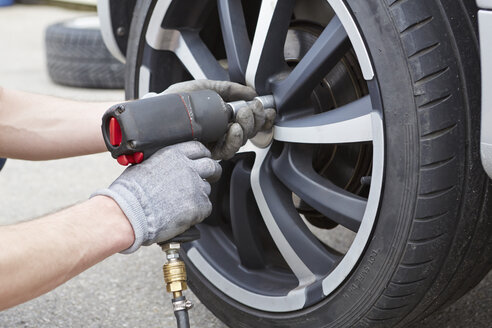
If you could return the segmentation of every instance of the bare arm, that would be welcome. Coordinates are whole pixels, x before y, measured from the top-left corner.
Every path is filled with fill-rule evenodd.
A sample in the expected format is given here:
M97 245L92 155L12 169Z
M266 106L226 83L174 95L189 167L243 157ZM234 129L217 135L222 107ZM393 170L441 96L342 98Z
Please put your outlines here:
M10 226L0 226L0 311L31 299L51 290L109 256L126 249L132 245L134 241L133 230L125 215L112 199L102 196L96 196L88 201L43 218Z
M32 94L0 88L0 157L33 160L44 160L83 155L106 151L100 128L102 114L113 104L105 102L94 103L86 102L79 102L47 96Z

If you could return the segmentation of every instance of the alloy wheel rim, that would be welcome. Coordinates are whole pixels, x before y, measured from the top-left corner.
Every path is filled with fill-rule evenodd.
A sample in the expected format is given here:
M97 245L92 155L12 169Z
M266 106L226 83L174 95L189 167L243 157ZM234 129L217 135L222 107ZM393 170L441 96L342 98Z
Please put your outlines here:
M290 71L285 69L283 38L277 36L288 32L294 1L263 0L260 8L257 28L250 44L246 28L241 22L234 24L231 18L244 17L241 2L233 0L218 0L218 9L227 55L228 73L200 39L199 33L180 28L164 28L162 23L172 3L172 0L159 0L155 5L145 37L146 46L154 50L172 52L194 79L236 80L255 87L259 94L273 93L279 106L279 118L273 130L273 143L266 147L258 147L250 141L242 148L234 161L234 178L239 181L235 186L248 184L258 208L262 221L288 269L284 271L278 269L260 270L254 262L247 267L241 261L238 248L231 236L224 236L223 230L215 225L200 224L202 238L185 247L186 257L200 273L216 287L233 299L252 308L273 312L285 312L301 309L320 301L340 286L353 269L367 244L376 219L383 183L384 149L382 114L377 86L368 55L354 21L342 0L327 0L335 14L303 59ZM360 142L373 143L371 183L367 199L362 199L314 175L311 169L303 170L308 162L299 160L307 155L298 145L343 144ZM347 44L354 49L364 77L370 90L368 95L333 110L316 114L307 109L301 116L298 109L304 107L313 87L336 63L347 49ZM342 256L332 253L313 236L293 206L285 200L289 193L298 194L315 209L336 218L337 222L357 232L347 252ZM151 69L144 63L139 69L139 96L152 90ZM241 234L243 239L254 238L251 225L236 224L236 235ZM244 206L236 205L240 210L249 211ZM258 250L248 253L258 257Z

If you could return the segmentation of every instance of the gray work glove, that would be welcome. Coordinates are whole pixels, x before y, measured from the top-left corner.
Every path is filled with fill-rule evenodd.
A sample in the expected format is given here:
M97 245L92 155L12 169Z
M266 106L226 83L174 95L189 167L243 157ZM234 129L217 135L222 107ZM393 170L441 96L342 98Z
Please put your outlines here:
M229 125L226 135L214 145L212 147L212 158L226 160L232 158L239 148L245 144L247 140L254 137L260 131L272 129L276 113L274 109L264 109L261 101L255 100L253 103L240 109L236 116L236 120ZM250 101L257 95L254 89L237 83L225 81L199 80L194 80L173 84L161 94L166 94L197 91L209 89L218 93L224 101L228 102L240 100ZM144 98L150 97L157 94L151 93L144 96Z
M185 231L193 225L197 224L210 215L212 207L209 197L211 186L205 179L216 180L220 177L221 167L218 163L210 158L211 154L209 150L199 142L193 141L171 146L161 149L141 164L128 167L111 185L108 189L98 191L91 196L102 195L110 197L116 201L129 220L134 230L135 240L132 246L121 253L127 254L135 252L140 246L168 240Z
M238 112L236 113L235 122L230 125L226 134L223 139L218 141L212 152L213 158L226 160L232 158L239 148L245 144L247 140L253 138L258 132L270 130L273 126L276 114L276 111L272 108L264 108L262 103L258 100L254 99L251 103L244 107L240 108Z

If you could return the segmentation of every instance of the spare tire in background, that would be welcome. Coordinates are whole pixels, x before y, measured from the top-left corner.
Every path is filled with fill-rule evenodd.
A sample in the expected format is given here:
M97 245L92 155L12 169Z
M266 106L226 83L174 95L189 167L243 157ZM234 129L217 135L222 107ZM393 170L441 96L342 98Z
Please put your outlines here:
M124 87L124 65L112 56L104 44L99 26L99 20L97 16L89 17L82 17L59 23L50 26L46 29L45 40L47 63L49 76L56 83L69 86L91 88L96 88L115 89Z

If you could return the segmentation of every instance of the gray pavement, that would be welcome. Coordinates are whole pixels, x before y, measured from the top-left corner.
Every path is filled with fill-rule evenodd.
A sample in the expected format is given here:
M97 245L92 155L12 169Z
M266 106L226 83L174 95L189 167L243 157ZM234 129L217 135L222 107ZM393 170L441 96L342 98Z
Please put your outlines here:
M83 273L57 289L39 298L0 313L0 327L172 327L176 326L168 297L163 286L161 266L164 260L159 247L146 247L132 255L115 255ZM101 154L69 159L41 162L32 162L9 160L0 175L0 224L12 223L36 217L87 199L92 191L106 186L117 177L122 170L108 154ZM90 90L64 87L53 84L49 79L45 67L43 33L46 26L57 21L88 14L62 9L38 6L16 6L0 9L0 85L9 88L81 100L123 101L123 91ZM492 327L492 274L489 274L479 286L453 305L423 322L421 327ZM188 296L197 305L190 313L193 327L225 327L196 298L192 293L188 291Z

